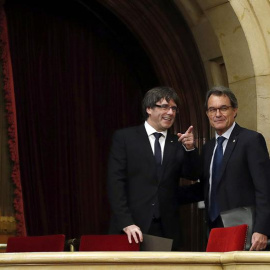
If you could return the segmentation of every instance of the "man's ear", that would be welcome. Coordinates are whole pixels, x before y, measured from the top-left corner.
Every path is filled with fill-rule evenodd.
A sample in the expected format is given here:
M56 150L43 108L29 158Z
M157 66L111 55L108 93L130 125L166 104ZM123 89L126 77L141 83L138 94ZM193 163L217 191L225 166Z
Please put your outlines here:
M151 115L152 111L152 108L148 107L147 109L146 107L146 113L147 111L148 115Z
M235 112L234 118L238 117L237 116L238 108L234 108L234 114Z

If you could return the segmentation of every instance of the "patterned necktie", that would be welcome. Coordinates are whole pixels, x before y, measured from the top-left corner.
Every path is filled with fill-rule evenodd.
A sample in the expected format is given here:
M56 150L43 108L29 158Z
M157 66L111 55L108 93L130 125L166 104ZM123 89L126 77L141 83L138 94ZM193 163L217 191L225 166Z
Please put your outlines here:
M156 163L157 165L161 165L162 161L161 147L160 144L159 139L162 135L162 133L158 133L156 132L152 134L155 136L154 152L155 160L156 158Z
M223 148L222 144L226 138L221 136L217 138L217 145L214 156L212 168L212 182L210 200L209 216L211 221L213 221L219 216L220 212L216 196L218 183L219 183L219 177L223 156Z

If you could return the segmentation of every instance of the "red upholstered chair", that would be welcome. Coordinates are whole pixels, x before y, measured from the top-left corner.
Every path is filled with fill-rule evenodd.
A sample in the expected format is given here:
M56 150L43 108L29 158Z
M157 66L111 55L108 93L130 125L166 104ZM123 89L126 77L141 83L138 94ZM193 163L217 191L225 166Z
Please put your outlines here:
M121 235L82 235L80 241L79 251L139 251L140 247L140 244L135 243L134 241L130 244L128 241L127 235L123 234Z
M62 251L64 250L65 240L65 235L60 234L58 235L34 236L16 237L9 237L7 243L7 247L6 252L53 252Z
M248 227L248 225L244 224L242 225L237 226L222 228L215 228L210 231L206 252L222 252L237 251L241 251L245 250L245 246Z

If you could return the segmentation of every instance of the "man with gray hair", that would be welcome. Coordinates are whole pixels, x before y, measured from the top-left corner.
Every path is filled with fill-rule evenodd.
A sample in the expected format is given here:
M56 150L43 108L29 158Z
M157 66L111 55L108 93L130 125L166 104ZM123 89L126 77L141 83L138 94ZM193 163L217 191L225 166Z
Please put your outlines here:
M270 164L269 155L264 137L260 133L240 127L235 121L238 110L238 103L236 97L230 89L222 86L217 86L207 92L205 105L207 114L210 124L215 130L215 138L206 143L203 149L203 175L202 179L205 187L205 201L208 214L209 228L223 227L221 216L222 212L245 207L252 207L255 211L254 225L250 250L261 250L266 249L267 239L270 234Z

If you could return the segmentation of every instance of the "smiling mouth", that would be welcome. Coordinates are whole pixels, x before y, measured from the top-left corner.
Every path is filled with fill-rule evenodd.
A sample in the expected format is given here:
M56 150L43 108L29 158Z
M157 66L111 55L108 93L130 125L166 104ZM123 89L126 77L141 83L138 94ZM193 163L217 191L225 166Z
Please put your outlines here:
M217 123L223 123L225 121L223 120L217 120L213 122Z
M167 121L172 121L172 118L164 117L162 118Z

